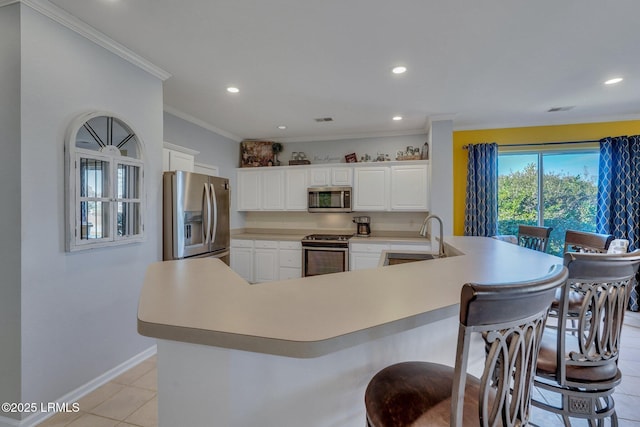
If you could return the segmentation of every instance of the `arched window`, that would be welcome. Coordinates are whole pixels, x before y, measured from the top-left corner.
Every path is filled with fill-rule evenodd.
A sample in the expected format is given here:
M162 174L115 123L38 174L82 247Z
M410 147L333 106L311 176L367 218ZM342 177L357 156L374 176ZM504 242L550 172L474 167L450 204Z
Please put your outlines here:
M67 138L65 159L67 184L66 189L67 229L66 250L71 251L136 242L143 240L144 192L143 145L133 130L122 120L107 113L95 112L80 116L71 124Z

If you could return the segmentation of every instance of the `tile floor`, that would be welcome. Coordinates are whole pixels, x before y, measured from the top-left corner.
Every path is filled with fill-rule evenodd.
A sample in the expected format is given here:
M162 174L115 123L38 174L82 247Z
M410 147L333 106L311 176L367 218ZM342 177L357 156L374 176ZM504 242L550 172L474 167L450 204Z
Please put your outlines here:
M63 413L55 415L38 426L43 427L157 427L157 381L156 358L153 356L79 400L80 413ZM623 381L614 394L620 427L640 427L640 313L626 312L623 333L623 346L619 365L623 373ZM555 416L533 408L532 424L542 427L563 426L561 420ZM573 426L587 426L587 423L577 419Z
M44 421L37 427L157 427L157 383L156 356L152 357L146 360L90 393L78 401L80 411L76 413L60 413Z

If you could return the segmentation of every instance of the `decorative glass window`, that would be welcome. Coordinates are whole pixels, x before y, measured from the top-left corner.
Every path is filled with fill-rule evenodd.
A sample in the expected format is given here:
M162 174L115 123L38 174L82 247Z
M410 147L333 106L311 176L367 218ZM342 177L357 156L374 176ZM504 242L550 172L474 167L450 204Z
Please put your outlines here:
M118 118L102 113L90 113L77 119L71 126L66 148L67 192L67 240L66 249L70 251L136 242L143 240L144 225L143 221L144 201L142 146L138 138L128 125Z

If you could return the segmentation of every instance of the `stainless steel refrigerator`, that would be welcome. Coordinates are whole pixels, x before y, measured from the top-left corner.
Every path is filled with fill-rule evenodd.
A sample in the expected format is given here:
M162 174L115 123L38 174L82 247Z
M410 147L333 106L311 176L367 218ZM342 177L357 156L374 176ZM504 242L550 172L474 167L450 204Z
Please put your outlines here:
M229 220L230 198L229 179L182 171L164 172L163 179L163 260L171 260L195 257L217 257L229 265L230 229Z

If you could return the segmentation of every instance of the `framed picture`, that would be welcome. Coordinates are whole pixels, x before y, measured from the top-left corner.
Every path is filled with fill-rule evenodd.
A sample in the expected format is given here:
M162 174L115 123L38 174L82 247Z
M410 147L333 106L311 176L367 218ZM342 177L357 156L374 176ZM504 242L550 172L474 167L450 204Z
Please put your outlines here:
M352 153L345 155L345 161L348 163L356 163L357 161L357 157L355 153Z
M240 145L240 163L241 167L254 167L273 166L274 162L273 141L266 141L249 140L245 141L242 141Z

